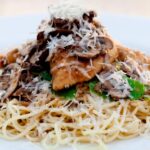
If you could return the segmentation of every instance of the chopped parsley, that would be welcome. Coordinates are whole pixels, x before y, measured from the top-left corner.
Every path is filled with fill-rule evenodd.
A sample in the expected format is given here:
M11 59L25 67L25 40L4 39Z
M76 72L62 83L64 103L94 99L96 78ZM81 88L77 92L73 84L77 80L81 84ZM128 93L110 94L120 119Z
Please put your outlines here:
M44 71L39 68L32 68L31 72L33 75L41 77L42 80L51 81L52 79L52 77L49 71L44 70L46 71Z
M130 92L130 98L134 100L137 100L143 97L146 90L146 88L144 84L139 81L131 79L132 78L127 78L127 80L131 88L132 88Z
M52 80L52 78L49 72L45 71L44 71L40 73L40 75L43 80L50 81Z
M98 81L94 80L91 80L89 83L89 88L90 92L98 95L98 92L94 91L96 90L94 89Z
M76 91L76 87L69 87L71 88L60 90L62 91L53 91L54 94L61 97L65 98L67 100L71 100L75 98L77 90Z

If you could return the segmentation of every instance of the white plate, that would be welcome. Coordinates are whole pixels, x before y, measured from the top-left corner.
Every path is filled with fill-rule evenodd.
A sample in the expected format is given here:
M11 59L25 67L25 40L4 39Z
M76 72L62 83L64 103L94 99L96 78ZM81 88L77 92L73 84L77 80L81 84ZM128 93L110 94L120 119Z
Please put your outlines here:
M134 49L139 49L148 54L150 54L150 20L149 20L142 18L138 18L123 16L114 16L107 14L102 14L101 19L102 23L108 28L109 32L114 38L122 43L127 46ZM47 15L42 15L10 17L0 17L0 53L6 53L10 48L14 47L14 46L24 42L29 39L32 39L36 37L36 29L38 25L41 21ZM150 150L150 138L143 137L140 137L129 140L121 141L117 141L112 143L108 145L108 149L111 150ZM41 146L38 144L32 143L28 141L24 140L14 141L5 141L7 140L0 139L0 150L42 150Z

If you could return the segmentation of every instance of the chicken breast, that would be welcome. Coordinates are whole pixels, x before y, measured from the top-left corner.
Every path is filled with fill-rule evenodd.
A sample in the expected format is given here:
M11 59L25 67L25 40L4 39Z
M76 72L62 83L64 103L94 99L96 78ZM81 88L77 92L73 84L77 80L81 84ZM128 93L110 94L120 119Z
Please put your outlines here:
M119 44L116 45L116 46L118 50L118 55L119 53L118 57L119 55L118 59L121 59L119 60L124 61L130 57L131 58L138 62L140 64L149 64L150 66L150 56L144 54L140 51L134 51Z
M52 88L55 90L61 90L63 89L82 82L87 81L93 78L96 74L97 73L101 71L104 63L111 63L117 58L118 54L116 47L111 50L107 50L107 53L104 55L99 55L94 58L88 59L81 59L76 56L69 56L67 51L65 51L61 49L55 54L54 55L50 63L51 68L52 80Z

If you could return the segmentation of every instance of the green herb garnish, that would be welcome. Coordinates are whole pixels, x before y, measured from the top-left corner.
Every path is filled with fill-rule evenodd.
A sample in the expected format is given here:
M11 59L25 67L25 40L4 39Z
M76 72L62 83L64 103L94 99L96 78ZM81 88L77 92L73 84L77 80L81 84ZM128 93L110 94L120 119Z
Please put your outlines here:
M72 100L74 97L75 99L76 92L76 90L77 92L76 87L70 87L70 88L59 91L53 91L54 94L58 96L65 98L63 99Z
M98 92L94 91L96 90L94 89L98 81L94 80L93 80L89 82L89 88L90 92L98 95Z
M46 71L44 71L40 73L41 78L44 80L51 81L52 79L51 75L49 75L51 74Z
M131 79L132 78L127 78L127 80L131 88L132 88L130 94L130 98L134 100L138 100L138 99L142 98L146 90L146 88L144 84L139 81Z
M107 99L108 98L108 94L106 92L102 92L101 95L101 96L103 99ZM109 97L109 99L110 99L110 98Z
M48 71L44 71L38 68L33 68L31 71L31 72L33 75L41 77L42 81L43 80L51 81L52 80L52 76L51 75Z

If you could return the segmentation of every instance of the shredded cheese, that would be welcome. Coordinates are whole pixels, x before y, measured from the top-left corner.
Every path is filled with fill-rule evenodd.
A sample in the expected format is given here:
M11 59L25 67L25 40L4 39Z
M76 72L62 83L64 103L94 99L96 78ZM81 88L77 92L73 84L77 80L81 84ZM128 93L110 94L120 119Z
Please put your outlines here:
M82 18L83 13L87 11L87 10L83 8L76 5L71 5L64 2L64 4L52 5L49 6L49 11L50 19L56 18L67 19L71 20L76 19L80 19L81 16Z
M38 32L43 31L44 31L45 37L49 39L49 41L47 45L47 47L49 50L49 57L46 59L49 60L53 55L53 54L57 52L58 48L64 48L67 46L72 45L81 47L84 51L94 50L96 49L97 50L98 39L100 36L104 36L107 34L103 27L102 26L98 27L97 27L92 23L94 22L87 22L89 21L83 19L83 14L87 14L88 16L89 11L78 6L64 3L63 5L51 5L49 8L49 20L47 20L43 21L39 28ZM52 37L48 34L51 32L56 30L58 28L53 26L53 19L68 19L69 21L68 26L68 30L70 30L74 33L66 36L63 35L59 36ZM70 23L76 19L78 21L79 25L77 28L76 24L72 24Z
M97 75L97 77L102 84L106 82L106 81L110 81L109 82L115 91L116 90L121 91L123 97L124 96L129 96L130 94L130 92L128 92L132 89L131 88L128 82L124 77L125 73L122 71L117 71L111 72L113 71L109 71L105 73L99 73L101 74ZM111 89L108 89L108 95L111 91Z
M128 58L125 62L119 62L124 65L130 73L131 77L134 78L135 78L136 75L136 79L140 81L145 84L150 84L150 72L148 68L148 64L141 64L133 59L129 57Z

